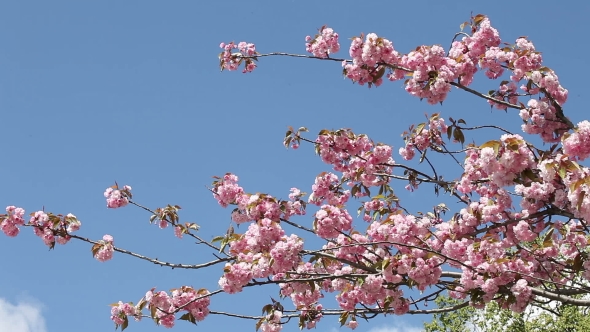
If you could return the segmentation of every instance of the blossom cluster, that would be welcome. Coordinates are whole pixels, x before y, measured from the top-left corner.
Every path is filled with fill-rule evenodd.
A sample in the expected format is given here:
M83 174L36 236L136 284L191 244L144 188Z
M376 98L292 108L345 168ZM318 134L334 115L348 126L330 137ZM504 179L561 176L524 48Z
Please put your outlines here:
M20 231L19 226L24 225L24 216L25 210L21 208L13 206L7 206L6 209L7 215L0 215L0 228L6 235L10 237L14 237L18 235Z
M108 208L118 208L123 207L129 204L129 201L132 197L131 191L132 189L130 186L126 185L120 190L117 185L105 189L104 196L106 199Z
M114 244L113 246L114 238L110 235L107 234L103 236L102 240L100 240L94 245L92 249L93 255L98 261L103 262L111 260L114 252Z
M306 51L313 54L315 56L321 58L327 58L330 54L337 53L340 49L340 45L338 39L339 38L338 34L334 32L332 28L331 29L325 26L320 29L318 34L313 38L310 36L306 36Z
M201 289L197 290L191 287L184 286L178 289L173 289L169 294L164 291L153 291L156 289L149 290L139 303L135 306L131 303L124 303L120 301L111 307L111 318L117 326L126 326L129 315L139 321L142 316L142 311L146 306L150 311L152 319L159 325L169 328L175 327L175 312L186 312L185 319L194 323L203 320L209 314L210 294L206 289Z
M401 157L405 160L411 160L415 157L416 149L423 151L431 147L439 147L444 145L443 136L447 131L448 127L445 123L444 118L440 117L438 113L434 113L430 118L428 123L422 123L415 127L411 128L409 133L406 133L405 142L405 147L401 147L398 151Z
M554 143L555 142L559 142L563 135L567 130L567 125L558 120L558 112L554 105L546 97L539 100L531 99L527 102L527 108L520 110L519 115L525 123L522 125L522 129L525 133L532 134L537 134L546 142Z
M257 67L255 61L256 60L255 55L257 55L255 44L245 42L241 42L236 45L233 41L229 43L221 43L220 46L224 51L219 54L220 64L221 70L228 69L226 70L232 71L237 70L242 63L245 63L242 73L252 72ZM238 49L238 52L231 52Z
M282 311L278 310L274 310L273 312L269 314L265 317L265 321L261 324L261 328L260 326L262 332L279 332L282 330L281 319L283 315Z
M6 207L7 214L0 216L0 229L8 236L15 237L19 234L20 230L19 226L27 226L31 227L36 235L41 238L48 247L54 248L55 244L65 244L71 240L70 234L80 229L81 223L74 214L60 215L56 215L42 211L32 213L28 223L25 224L24 214L25 210L21 208L13 206Z
M391 174L392 168L394 161L392 157L392 147L384 144L376 144L365 135L361 134L356 136L351 130L345 129L334 131L321 130L316 140L316 148L318 153L323 161L333 166L334 170L342 173L342 178L352 182L357 182L366 187L378 186L390 182L386 174ZM325 186L320 186L317 179L313 194L315 204L321 204L316 198L323 197L327 199L333 198L324 191ZM345 191L335 196L349 196ZM319 178L327 176L325 174L320 174ZM330 176L333 182L334 177ZM345 198L338 198L344 200L345 203ZM323 190L320 192L315 192L319 190Z
M563 143L563 149L566 154L579 160L584 160L590 156L590 121L585 120L577 124L576 130L570 135L564 136Z
M233 204L237 206L232 213L232 220L238 224L250 222L247 231L243 234L228 234L227 239L230 249L230 253L236 257L236 262L227 263L224 269L224 274L219 281L219 284L224 291L231 294L240 292L244 286L254 278L266 278L273 274L285 272L295 267L301 260L300 253L303 248L303 241L295 235L287 236L281 226L281 220L288 220L292 215L305 215L305 203L301 198L305 195L298 188L291 188L288 201L279 200L269 195L259 194L247 194L238 183L238 176L229 173L221 177L217 177L213 184L213 195L220 205L226 207Z
M393 48L393 43L389 40L378 36L374 32L366 35L365 41L362 36L353 38L349 51L352 62L345 61L341 64L344 68L344 76L361 85L365 84L379 86L382 84L385 71L388 66L396 65L400 60L400 54ZM405 73L397 69L394 73L389 75L390 79L394 78L399 79L403 78Z
M261 194L247 194L238 183L238 177L230 172L221 177L215 177L212 190L214 198L223 208L232 205L238 206L232 213L232 220L239 224L251 221L256 221L262 218L268 218L274 221L278 221L282 218L287 220L294 215L304 215L306 202L301 198L306 195L296 188L291 188L288 201L284 200L279 200L269 195Z

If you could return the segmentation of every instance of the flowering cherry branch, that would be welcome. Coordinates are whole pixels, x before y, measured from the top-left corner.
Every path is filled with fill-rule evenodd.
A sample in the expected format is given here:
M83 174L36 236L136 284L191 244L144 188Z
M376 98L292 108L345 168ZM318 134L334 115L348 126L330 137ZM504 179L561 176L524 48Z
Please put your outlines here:
M113 236L107 235L97 242L74 234L82 224L73 214L57 215L37 210L25 224L24 210L10 205L0 217L0 228L7 236L17 236L22 226L28 226L51 248L75 239L91 243L93 256L102 262L111 259L115 251L167 267L198 269L224 263L216 291L185 286L167 292L150 289L137 304L119 302L112 305L111 318L119 328L127 329L129 318L149 317L161 326L172 327L178 318L195 324L213 314L256 320L256 330L277 332L293 318L298 318L300 328L314 328L325 316L338 315L340 323L354 330L359 325L357 318L369 319L386 314L424 314L454 311L468 305L481 308L491 301L517 312L542 301L553 300L569 304L588 306L590 294L584 283L590 280L590 228L590 168L580 164L590 156L590 121L583 121L575 125L563 114L568 93L553 70L543 65L542 55L530 40L521 36L513 43L504 43L488 18L478 14L455 35L448 51L437 45L421 45L406 54L395 49L391 41L374 33L352 38L348 60L333 56L340 51L339 35L331 28L323 26L314 37L306 36L305 50L312 55L281 53L258 54L254 43L221 43L220 69L254 72L260 59L271 55L341 62L344 76L359 85L380 86L386 81L401 81L407 93L431 104L441 104L454 87L482 98L494 109L518 109L523 136L494 125L467 126L464 119L443 118L438 112L404 132L398 154L406 163L395 162L393 147L347 129L321 130L314 139L303 137L308 128L289 128L282 143L288 148L299 149L301 142L310 142L319 158L332 168L317 175L308 194L294 187L284 200L266 193L248 193L239 183L239 177L231 173L215 177L209 189L220 207L231 208L232 225L209 243L197 235L198 224L180 222L177 204L153 210L132 201L131 186L113 186L104 191L108 208L120 208L132 204L152 214L149 221L163 228L173 226L176 237L189 236L226 257L196 265L167 263L115 247ZM286 308L276 299L263 306L261 316L209 310L212 296L220 293L237 294L245 288L277 285L281 299L290 299L294 309ZM411 213L395 194L393 180L407 181L406 190L419 191L422 183L432 183L437 195L441 189L459 200L453 207L440 202L426 212ZM500 138L479 144L466 144L466 133L490 127L501 131ZM496 89L484 94L469 87L479 71L491 80L502 79ZM458 165L462 174L443 174L429 151L441 154ZM452 307L428 309L424 307L444 292L463 302ZM307 242L297 234L286 234L284 224L324 241L320 248L305 248ZM537 136L551 147L543 151L525 140L525 136ZM326 294L334 294L339 309L326 309L321 302ZM295 221L308 213L313 205L311 228ZM358 202L357 219L348 211L354 199ZM244 233L237 233L232 223L248 225ZM413 289L425 294L415 300L412 296ZM425 171L410 163L424 164ZM455 155L466 153L462 162ZM460 144L461 148L448 148L453 144Z

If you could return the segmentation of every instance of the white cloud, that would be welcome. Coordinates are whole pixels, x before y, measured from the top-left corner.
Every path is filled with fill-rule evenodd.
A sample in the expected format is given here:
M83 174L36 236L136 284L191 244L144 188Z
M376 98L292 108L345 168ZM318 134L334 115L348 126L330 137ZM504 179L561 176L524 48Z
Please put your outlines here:
M4 299L0 298L0 331L21 332L45 332L47 331L44 318L42 316L41 312L42 306L34 301L19 301L17 304L13 304Z

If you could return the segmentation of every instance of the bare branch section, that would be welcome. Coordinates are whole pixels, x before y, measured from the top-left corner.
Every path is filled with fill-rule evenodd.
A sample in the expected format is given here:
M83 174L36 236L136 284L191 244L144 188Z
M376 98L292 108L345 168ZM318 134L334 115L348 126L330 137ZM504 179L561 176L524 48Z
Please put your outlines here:
M414 315L426 315L456 311L469 305L468 301L460 304L442 308L412 310L408 310L407 314ZM209 312L215 315L219 315L236 318L255 320L263 319L267 316L255 316L218 311L213 311ZM355 314L373 314L377 313L382 314L393 314L393 311L384 309L359 309L355 310ZM348 312L344 310L334 309L324 309L321 314L328 316L341 315ZM283 318L296 318L300 316L300 313L289 314L289 313L298 311L288 310L284 310Z
M539 296L553 300L558 301L562 303L578 306L590 306L590 300L572 298L572 297L560 294L559 295L559 291L555 292L548 291L536 288L531 288L533 294Z
M229 261L233 258L219 258L215 260L208 262L200 264L190 264L172 263L163 261L132 252L128 250L115 247L113 247L113 250L120 253L143 260L147 261L154 264L166 267L174 268L187 269L198 269L203 268L225 262ZM69 237L86 242L95 245L100 243L95 241L76 235L70 234Z

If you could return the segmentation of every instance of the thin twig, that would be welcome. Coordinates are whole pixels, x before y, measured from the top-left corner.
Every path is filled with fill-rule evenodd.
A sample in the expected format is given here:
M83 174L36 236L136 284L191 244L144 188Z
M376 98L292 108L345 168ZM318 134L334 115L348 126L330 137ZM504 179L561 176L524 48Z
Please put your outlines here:
M157 265L169 267L173 268L192 269L198 269L218 264L233 259L229 257L227 258L221 258L217 260L205 263L199 264L193 264L191 265L187 264L171 263L152 258L139 254L123 249L113 246L113 250L136 258L150 262ZM99 244L99 242L88 239L81 236L76 235L72 234L67 235L73 238L93 244Z

